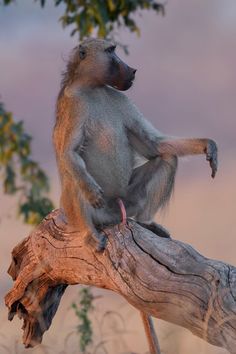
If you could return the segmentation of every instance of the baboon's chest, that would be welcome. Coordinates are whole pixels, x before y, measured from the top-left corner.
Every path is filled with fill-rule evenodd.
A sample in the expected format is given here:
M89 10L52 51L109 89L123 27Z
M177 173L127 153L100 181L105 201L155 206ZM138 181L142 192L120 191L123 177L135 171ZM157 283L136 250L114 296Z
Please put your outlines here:
M87 143L91 146L95 146L101 154L118 154L128 147L128 141L127 134L126 130L124 126L124 119L122 110L117 104L116 100L108 100L107 97L99 97L94 100L92 105L90 104L86 121L85 126L86 124Z
M113 108L112 105L108 107L101 106L90 112L90 115L86 123L86 142L83 154L84 159L88 170L102 187L107 195L112 195L118 191L120 195L126 189L132 172L133 164L133 153L130 147L125 127L122 122L121 112Z
M127 163L127 159L130 160L131 154L130 148L127 136L125 129L120 122L111 121L105 117L101 120L97 119L90 124L89 130L87 130L86 143L85 152L87 150L86 157L89 161L92 158L96 159L97 161L104 160L106 164L117 164L121 167L123 163Z
M92 146L94 145L98 150L102 154L108 155L113 154L117 154L127 147L127 138L126 133L124 127L120 124L114 124L108 120L103 119L102 121L97 120L96 122L93 122L93 125L88 133L87 139L88 141L88 145Z

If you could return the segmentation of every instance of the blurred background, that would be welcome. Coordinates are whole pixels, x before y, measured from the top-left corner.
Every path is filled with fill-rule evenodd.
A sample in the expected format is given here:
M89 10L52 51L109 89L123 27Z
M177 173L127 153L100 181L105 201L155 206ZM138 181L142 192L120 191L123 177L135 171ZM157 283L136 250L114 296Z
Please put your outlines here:
M129 47L129 56L120 48L117 53L129 64L138 69L135 84L127 93L149 120L160 130L170 135L193 137L209 137L218 141L220 164L216 180L211 180L209 167L204 157L190 157L180 162L173 199L165 212L156 216L156 220L166 226L174 237L190 244L205 256L217 259L236 265L235 249L236 245L235 228L236 196L236 6L235 0L170 0L165 4L166 16L157 16L154 12L144 11L135 17L141 31L140 38L122 27L116 38ZM54 7L50 2L42 9L39 4L28 0L22 0L6 7L0 6L0 101L4 102L5 108L13 113L16 120L23 120L25 129L32 137L32 156L48 174L51 186L50 197L57 208L60 195L60 188L51 138L54 121L55 103L60 83L60 78L70 51L78 42L78 36L70 36L71 28L62 28L57 19L63 14L63 7ZM72 333L78 322L70 304L76 300L79 287L70 287L63 298L50 330L46 333L41 347L25 350L21 344L20 322L16 319L11 323L7 321L7 312L2 299L13 283L6 272L10 263L12 247L30 233L32 227L23 223L17 216L17 197L6 196L0 188L0 228L1 244L0 251L1 273L0 301L0 353L78 353L78 337ZM94 344L104 339L108 353L113 354L133 352L142 354L148 350L139 314L119 296L108 291L95 289L95 309L91 315L95 333ZM186 330L155 319L156 327L163 353L174 354L224 354L224 350L208 345ZM103 320L103 332L99 331L99 322L107 311L117 312ZM97 353L103 353L105 349L98 348Z

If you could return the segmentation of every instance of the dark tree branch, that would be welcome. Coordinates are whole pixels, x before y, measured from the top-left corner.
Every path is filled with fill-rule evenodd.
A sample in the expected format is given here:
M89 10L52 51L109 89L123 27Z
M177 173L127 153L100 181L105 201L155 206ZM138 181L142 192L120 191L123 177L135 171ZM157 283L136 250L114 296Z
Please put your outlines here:
M161 238L133 222L129 221L127 226L120 225L105 230L108 240L106 250L102 253L95 252L87 236L77 231L71 231L64 221L62 210L56 210L50 214L28 237L15 247L12 253L12 261L9 272L15 282L13 288L6 296L5 300L9 310L9 320L13 319L16 313L24 320L23 332L24 331L23 341L26 346L33 346L42 341L43 334L50 326L63 294L68 284L86 284L112 290L125 297L127 301L139 310L161 319L183 326L198 336L214 345L225 348L232 354L236 354L236 268L225 263L205 258L188 245L179 241Z

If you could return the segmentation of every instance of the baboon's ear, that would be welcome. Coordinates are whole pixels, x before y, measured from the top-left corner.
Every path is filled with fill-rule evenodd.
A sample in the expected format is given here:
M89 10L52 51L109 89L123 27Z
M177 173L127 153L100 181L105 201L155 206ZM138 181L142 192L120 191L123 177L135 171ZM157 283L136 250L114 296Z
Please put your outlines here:
M86 50L81 44L79 47L79 56L81 60L85 59L86 55Z

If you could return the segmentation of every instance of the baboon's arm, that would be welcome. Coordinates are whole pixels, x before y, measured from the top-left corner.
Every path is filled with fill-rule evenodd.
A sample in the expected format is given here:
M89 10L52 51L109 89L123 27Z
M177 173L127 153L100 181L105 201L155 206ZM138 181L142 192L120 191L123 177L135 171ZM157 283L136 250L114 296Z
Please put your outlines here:
M127 122L128 136L131 144L136 150L140 154L149 159L158 156L165 158L165 156L174 155L179 157L189 155L194 155L205 154L206 158L209 162L212 170L212 177L215 176L217 169L217 145L213 140L205 138L182 138L170 137L163 135L157 130L144 118L137 109L137 114L129 118Z
M86 165L83 159L80 154L83 149L84 143L84 139L83 135L81 131L75 131L75 132L68 143L60 157L60 164L63 166L65 171L69 174L77 186L83 194L87 200L91 202L94 207L100 207L103 202L102 197L103 192L101 188L87 170Z

